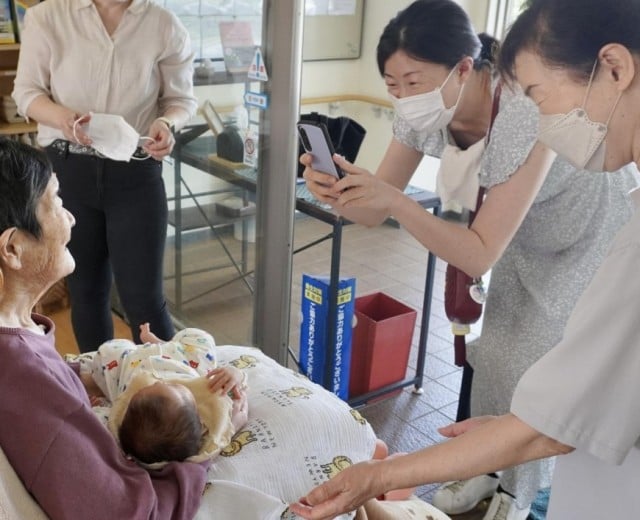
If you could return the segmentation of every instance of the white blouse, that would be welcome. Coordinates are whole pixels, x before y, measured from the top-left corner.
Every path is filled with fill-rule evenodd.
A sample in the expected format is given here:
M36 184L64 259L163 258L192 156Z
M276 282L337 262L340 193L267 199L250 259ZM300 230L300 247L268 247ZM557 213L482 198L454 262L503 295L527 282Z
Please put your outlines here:
M32 101L43 94L81 115L88 112L120 114L141 134L146 134L152 121L165 113L169 107L180 107L193 116L197 107L196 99L193 94L193 57L188 32L174 14L148 0L133 0L114 33L109 35L92 0L55 0L41 3L27 10L13 95L21 114L25 114ZM60 130L38 124L38 143L43 147L64 136Z

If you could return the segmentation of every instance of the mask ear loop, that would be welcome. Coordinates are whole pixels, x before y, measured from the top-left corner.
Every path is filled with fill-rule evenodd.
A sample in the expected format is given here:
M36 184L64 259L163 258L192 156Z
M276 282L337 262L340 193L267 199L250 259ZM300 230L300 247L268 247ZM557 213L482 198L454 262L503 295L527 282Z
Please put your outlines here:
M599 63L597 58L594 63L590 77L589 82L582 104L582 109L586 111L586 102L588 98L591 89L594 76L597 69L598 63Z
M622 91L620 91L618 96L614 104L605 124L608 127L613 116L616 108L620 100L622 95Z
M443 87L445 86L455 71L457 70L459 63L457 63L451 70L447 77L437 90L441 92ZM449 110L454 107L458 108L457 107L460 101L466 82L461 85L456 101L453 106L446 109Z
M145 157L136 157L132 156L131 159L134 160L145 160L151 157L151 155L147 153ZM139 140L144 140L154 142L156 141L152 138L148 136L141 136L140 135Z
M80 143L80 142L77 136L76 131L77 126L81 118L82 117L78 117L78 118L74 120L74 122L72 126L72 132L76 143Z
M76 131L77 126L79 122L82 118L82 116L76 119L73 124L72 129L73 134L74 138L76 141L76 143L80 144L80 142L77 136ZM104 159L107 157L98 151L94 149L96 156L100 157L100 158Z
M599 62L596 58L590 77L589 84L582 103L582 110L586 113L586 102L591 89L593 80ZM616 108L622 96L622 92L620 92L614 104L604 125L608 127L612 118Z

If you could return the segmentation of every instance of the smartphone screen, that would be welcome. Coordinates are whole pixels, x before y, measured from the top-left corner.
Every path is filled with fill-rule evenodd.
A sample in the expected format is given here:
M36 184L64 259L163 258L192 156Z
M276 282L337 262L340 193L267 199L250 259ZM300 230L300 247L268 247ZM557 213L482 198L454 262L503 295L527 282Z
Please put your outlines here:
M339 179L344 177L344 173L333 160L334 151L326 126L322 123L301 122L297 124L300 140L305 151L313 156L312 163L312 169L333 175Z

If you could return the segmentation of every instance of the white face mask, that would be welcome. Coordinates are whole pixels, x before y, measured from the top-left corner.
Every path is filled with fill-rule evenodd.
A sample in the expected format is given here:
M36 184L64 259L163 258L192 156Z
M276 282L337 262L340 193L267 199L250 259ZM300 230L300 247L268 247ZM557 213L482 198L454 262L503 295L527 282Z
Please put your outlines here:
M141 137L133 127L127 123L125 119L119 115L96 113L92 113L91 118L86 127L86 132L88 136L92 141L91 146L102 155L116 161L122 161L129 162L139 145L140 139L149 139L146 137ZM77 121L74 125L74 137L75 135Z
M415 131L424 132L429 134L445 128L452 120L461 96L464 85L461 88L455 104L451 108L446 108L441 91L452 75L457 69L457 65L451 71L441 86L429 92L412 96L402 98L398 98L389 93L389 97L398 116L406 122Z
M576 108L565 114L541 115L539 121L538 140L560 155L564 157L577 168L598 172L604 171L606 144L605 138L608 130L608 126L622 93L620 93L605 123L600 123L592 121L587 114L585 108L598 62L596 59L581 108Z

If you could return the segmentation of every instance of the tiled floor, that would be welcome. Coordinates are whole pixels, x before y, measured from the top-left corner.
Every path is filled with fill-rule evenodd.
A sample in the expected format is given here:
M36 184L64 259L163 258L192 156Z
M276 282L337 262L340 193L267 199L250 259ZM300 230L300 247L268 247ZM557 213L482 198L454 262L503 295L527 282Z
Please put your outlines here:
M444 262L438 261L434 287L424 378L424 394L417 395L407 388L398 395L362 408L361 413L369 420L379 437L387 442L391 452L413 451L443 440L436 428L454 421L461 373L454 364L450 326L444 312ZM357 296L380 290L406 303L421 313L426 270L427 251L404 230L387 225L371 229L351 224L343 229L341 275L356 277ZM246 344L250 340L251 294L241 282L235 282L182 306L188 321L213 332L218 343ZM292 282L290 344L294 351L298 349L302 273L327 274L330 263L330 240L294 255ZM226 256L219 246L195 242L185 246L185 264L190 268L200 268L226 261ZM301 246L330 232L330 227L309 217L300 216L295 223L295 247ZM184 291L188 298L215 284L212 279L224 280L233 275L233 268L190 276L185 279ZM414 335L408 370L411 375L415 371L419 333L419 319ZM238 258L240 243L227 233L224 239L229 250ZM418 488L418 495L429 502L436 485ZM474 513L456 518L475 519L482 518L483 503ZM168 248L167 271L172 272L173 252ZM174 294L170 282L167 289L169 298ZM479 331L480 324L475 324L472 337Z

